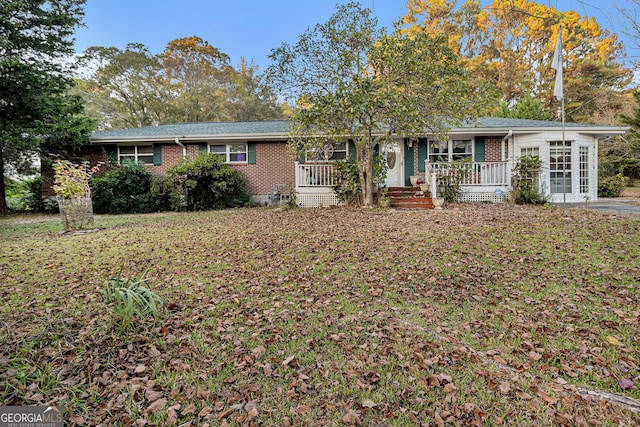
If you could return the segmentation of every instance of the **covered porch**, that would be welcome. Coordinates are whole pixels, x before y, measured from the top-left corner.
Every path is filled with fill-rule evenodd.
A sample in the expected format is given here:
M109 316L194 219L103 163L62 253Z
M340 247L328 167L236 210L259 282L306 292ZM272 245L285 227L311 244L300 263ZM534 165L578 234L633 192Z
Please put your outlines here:
M419 205L407 205L407 198L418 199L429 198L428 202L424 203L425 208L431 208L431 197L438 197L437 190L439 180L444 179L454 173L459 175L463 190L462 201L479 201L502 202L506 201L508 196L511 165L509 161L489 162L471 162L462 164L453 170L450 163L444 162L431 162L425 160L425 172L419 172L415 174L421 181L429 186L429 191L423 195L419 186L405 186L403 191L399 191L398 187L393 186L393 191L388 193L390 200L391 206L400 207L406 206L419 207ZM332 188L337 184L334 172L334 162L295 162L295 186L298 205L302 207L322 207L339 206L340 202Z

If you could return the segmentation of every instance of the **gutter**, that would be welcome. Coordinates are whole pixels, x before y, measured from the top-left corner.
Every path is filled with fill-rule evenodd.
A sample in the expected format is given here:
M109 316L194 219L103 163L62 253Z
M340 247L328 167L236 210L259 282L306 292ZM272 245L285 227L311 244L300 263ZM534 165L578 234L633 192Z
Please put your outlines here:
M175 141L175 143L181 147L182 147L183 155L183 159L186 159L187 155L187 150L185 146L181 143L178 137L176 137L174 141Z
M506 161L505 150L505 142L510 138L513 136L513 130L511 129L510 128L506 136L502 138L501 143L501 161Z

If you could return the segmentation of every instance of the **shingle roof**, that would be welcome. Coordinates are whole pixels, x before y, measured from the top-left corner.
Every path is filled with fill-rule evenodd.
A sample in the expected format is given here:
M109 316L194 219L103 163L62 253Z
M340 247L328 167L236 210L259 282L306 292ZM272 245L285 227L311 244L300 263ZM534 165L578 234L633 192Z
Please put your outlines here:
M481 117L473 122L469 122L461 127L466 128L557 128L562 128L562 122L525 119L504 118L496 117ZM588 127L602 127L599 125L589 124L571 123L567 122L564 126L573 128L577 127L581 128Z
M246 122L186 123L173 124L136 128L94 132L91 138L96 142L115 142L129 140L173 140L177 138L194 139L211 137L248 138L286 138L288 130L288 121L281 121ZM452 133L457 132L481 131L488 132L494 130L499 133L509 130L519 131L536 131L546 129L558 130L562 127L562 122L490 117L483 117L465 123L460 128L452 129ZM596 133L623 133L626 128L591 124L565 123L566 128L574 130L582 129Z
M115 130L94 132L91 138L100 139L113 139L130 138L134 139L143 138L165 138L169 139L184 137L199 137L211 135L285 135L288 130L288 121L265 121L263 122L228 122L196 123L183 123L162 125L139 128L121 129Z

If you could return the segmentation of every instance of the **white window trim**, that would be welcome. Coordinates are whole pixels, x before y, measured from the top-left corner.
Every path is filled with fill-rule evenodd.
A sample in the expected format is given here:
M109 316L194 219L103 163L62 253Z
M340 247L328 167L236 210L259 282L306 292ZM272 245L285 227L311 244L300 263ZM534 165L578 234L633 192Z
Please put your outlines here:
M453 157L461 155L461 153L453 153L453 141L470 141L471 149L471 153L465 153L465 158L469 158L473 162L475 158L475 138L450 138L447 142L447 153L437 154L439 153L432 153L431 149L432 145L436 141L430 138L427 142L427 158L431 163L431 156L447 156L447 162L453 161ZM443 161L435 161L435 163L441 162Z
M224 164L248 164L248 142L230 142L228 143L207 143L207 152L212 154L210 146L225 146L225 159ZM231 145L239 145L244 144L245 149L243 153L245 160L243 161L230 161L231 154L239 154L237 153L231 153ZM217 154L223 154L221 153L214 153Z
M564 140L560 139L547 139L547 166L549 169L549 188L548 190L549 194L577 194L575 188L576 182L579 182L579 152L577 148L580 144L574 139L569 139L565 138ZM551 155L552 151L551 144L552 142L563 143L563 148L569 148L570 150L571 161L567 164L571 167L568 169L562 169L570 174L569 183L570 191L565 193L561 192L556 193L552 193L551 178L553 172L551 168ZM563 187L566 189L566 182Z
M133 161L141 163L144 165L150 165L150 166L154 165L153 156L153 145L147 145L143 144L141 145L129 145L117 146L118 165L122 165L122 159L126 158L129 159L133 156ZM121 148L126 148L134 147L134 154L121 154ZM151 147L152 149L151 153L139 153L138 151L139 147ZM151 156L151 162L146 162L142 161L139 159L140 155L146 157Z

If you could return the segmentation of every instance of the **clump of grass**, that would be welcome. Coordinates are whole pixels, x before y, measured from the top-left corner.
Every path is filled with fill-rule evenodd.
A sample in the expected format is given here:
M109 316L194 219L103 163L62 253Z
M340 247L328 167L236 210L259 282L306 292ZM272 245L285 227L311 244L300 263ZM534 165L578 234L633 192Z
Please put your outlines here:
M103 298L104 303L112 307L114 315L121 320L121 327L132 326L136 318L141 319L145 319L150 317L157 318L161 316L161 311L163 304L162 298L156 293L144 285L148 281L144 277L146 270L137 281L122 277L122 271L120 271L117 277L110 279L105 282L105 286L100 292Z

